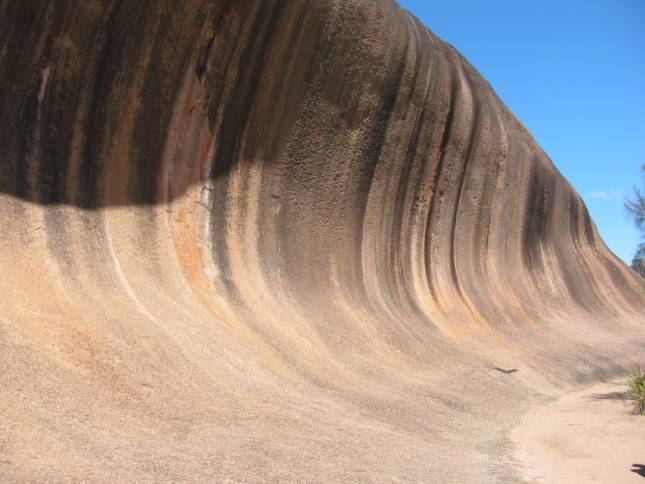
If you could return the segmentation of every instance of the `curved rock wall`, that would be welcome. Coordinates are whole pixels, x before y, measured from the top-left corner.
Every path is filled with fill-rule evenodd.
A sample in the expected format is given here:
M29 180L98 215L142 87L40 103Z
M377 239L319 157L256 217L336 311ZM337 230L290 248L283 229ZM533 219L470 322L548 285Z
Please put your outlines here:
M18 479L306 479L438 479L477 480L483 472L494 480L512 479L503 432L537 393L549 394L566 385L617 375L645 354L645 290L641 280L606 249L580 198L474 67L391 0L75 1L0 2L0 349L0 475ZM494 366L519 369L511 376L495 370Z

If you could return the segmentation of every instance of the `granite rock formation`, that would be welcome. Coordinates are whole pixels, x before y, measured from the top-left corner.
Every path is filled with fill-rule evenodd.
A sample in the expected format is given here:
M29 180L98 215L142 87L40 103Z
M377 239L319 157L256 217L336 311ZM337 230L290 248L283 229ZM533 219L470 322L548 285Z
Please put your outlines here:
M464 58L391 0L82 0L0 1L0 448L0 476L5 480L165 481L170 480L391 480L476 482L514 480L504 433L532 402L574 385L616 376L645 355L645 290L641 281L605 247L580 197L487 83Z

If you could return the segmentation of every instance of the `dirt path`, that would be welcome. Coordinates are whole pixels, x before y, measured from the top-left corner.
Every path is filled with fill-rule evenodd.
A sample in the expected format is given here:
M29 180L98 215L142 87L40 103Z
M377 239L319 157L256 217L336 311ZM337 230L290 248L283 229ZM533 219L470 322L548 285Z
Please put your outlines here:
M511 432L510 437L518 448L515 457L522 469L522 475L526 482L535 483L645 483L645 417L633 416L621 397L625 386L622 382L601 384L568 394L555 402L535 407L522 420L521 424Z

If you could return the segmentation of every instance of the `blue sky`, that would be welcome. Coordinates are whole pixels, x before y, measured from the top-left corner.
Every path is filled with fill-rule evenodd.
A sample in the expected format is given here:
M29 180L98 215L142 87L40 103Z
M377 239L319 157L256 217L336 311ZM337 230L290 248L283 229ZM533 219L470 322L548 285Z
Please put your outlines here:
M631 195L633 186L641 183L639 166L645 162L645 0L549 0L529 1L507 0L399 0L400 4L414 14L435 33L458 49L492 85L498 94L530 131L558 168L583 197L604 240L612 251L629 264L639 241L639 234L623 209L624 195Z

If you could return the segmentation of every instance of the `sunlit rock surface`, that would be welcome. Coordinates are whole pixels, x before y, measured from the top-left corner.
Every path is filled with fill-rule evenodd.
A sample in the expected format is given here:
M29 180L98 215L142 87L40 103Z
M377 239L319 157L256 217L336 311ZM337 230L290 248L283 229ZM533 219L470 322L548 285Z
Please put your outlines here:
M487 83L463 57L390 0L261 0L57 1L0 1L0 477L4 480L164 481L169 480L396 480L477 482L515 480L504 433L531 403L573 385L616 376L645 356L645 290L641 281L605 247L581 199Z

